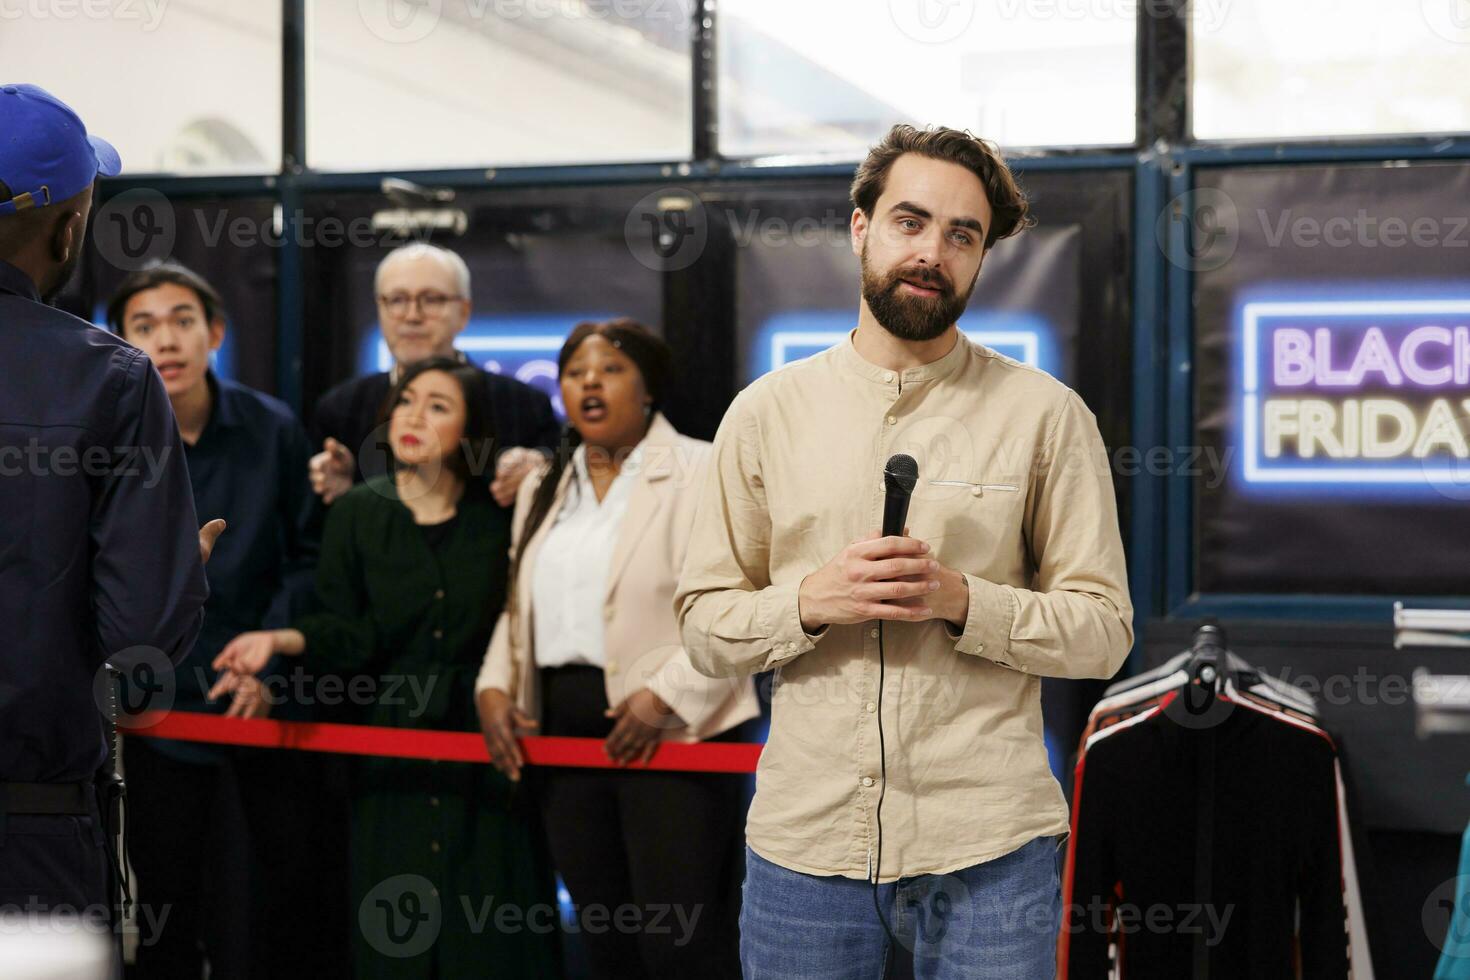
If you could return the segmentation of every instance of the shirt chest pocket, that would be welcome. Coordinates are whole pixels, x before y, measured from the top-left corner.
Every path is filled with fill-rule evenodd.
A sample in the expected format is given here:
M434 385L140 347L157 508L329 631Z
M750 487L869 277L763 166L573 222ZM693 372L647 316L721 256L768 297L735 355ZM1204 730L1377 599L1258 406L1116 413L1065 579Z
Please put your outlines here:
M920 480L913 493L909 511L909 525L914 536L930 543L940 561L969 571L986 566L997 557L1023 547L1023 519L1027 487L1022 479L1001 475L992 478Z

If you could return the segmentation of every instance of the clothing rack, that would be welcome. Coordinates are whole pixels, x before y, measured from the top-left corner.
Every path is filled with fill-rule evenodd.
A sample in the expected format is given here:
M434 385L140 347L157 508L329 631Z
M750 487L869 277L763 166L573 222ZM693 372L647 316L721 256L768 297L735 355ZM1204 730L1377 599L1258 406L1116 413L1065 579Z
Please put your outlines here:
M1416 721L1416 732L1421 739L1443 734L1470 734L1470 675L1436 675L1420 667L1413 674L1413 693Z
M1203 908L1209 903L1213 888L1215 789L1217 749L1215 731L1212 725L1201 732L1203 741L1196 788L1195 888L1198 906ZM1229 667L1224 631L1217 624L1209 623L1199 627L1193 638L1187 669L1191 681L1181 693L1181 697L1200 700L1190 706L1191 711L1201 713L1212 708L1223 684L1223 674ZM1209 980L1211 972L1208 946L1201 931L1193 938L1192 980Z
M1415 647L1470 648L1470 610L1458 609L1407 609L1401 601L1394 604L1395 649Z
M1412 690L1415 709L1416 733L1422 739L1438 734L1470 734L1470 675L1437 675L1424 668L1414 670ZM1470 648L1470 609L1407 609L1402 602L1396 602L1394 608L1395 649L1412 647Z

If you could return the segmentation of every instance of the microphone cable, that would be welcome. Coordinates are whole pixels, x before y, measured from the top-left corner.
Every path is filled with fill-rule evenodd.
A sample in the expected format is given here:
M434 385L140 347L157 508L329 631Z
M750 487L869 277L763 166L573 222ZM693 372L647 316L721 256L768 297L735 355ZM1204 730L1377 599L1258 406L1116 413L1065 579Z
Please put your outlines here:
M878 735L880 754L880 790L875 812L876 834L876 853L872 875L872 892L874 907L889 943L889 953L885 960L885 974L888 957L893 956L897 940L883 912L879 898L879 883L881 868L882 838L881 810L886 790L886 754L883 721L883 695L885 684L884 621L878 620L879 676L876 704Z

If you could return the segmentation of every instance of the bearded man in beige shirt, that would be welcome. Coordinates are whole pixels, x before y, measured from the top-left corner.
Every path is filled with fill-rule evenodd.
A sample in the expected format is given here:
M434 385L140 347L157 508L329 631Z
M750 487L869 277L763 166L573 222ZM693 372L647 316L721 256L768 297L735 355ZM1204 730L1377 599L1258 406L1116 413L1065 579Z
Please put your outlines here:
M1053 976L1060 910L1056 854L1068 826L1065 799L1047 764L1040 705L1040 677L1110 677L1122 665L1134 638L1113 484L1095 419L1075 393L1048 375L974 343L956 328L991 245L1031 224L1025 197L995 148L965 132L900 126L869 152L852 185L851 243L862 264L862 296L856 329L838 346L764 376L739 394L720 425L675 604L694 668L716 677L774 670L771 728L748 821L741 951L746 980L877 978L896 941L913 950L917 977L1032 980ZM880 536L885 462L895 452L912 455L919 470L904 536Z

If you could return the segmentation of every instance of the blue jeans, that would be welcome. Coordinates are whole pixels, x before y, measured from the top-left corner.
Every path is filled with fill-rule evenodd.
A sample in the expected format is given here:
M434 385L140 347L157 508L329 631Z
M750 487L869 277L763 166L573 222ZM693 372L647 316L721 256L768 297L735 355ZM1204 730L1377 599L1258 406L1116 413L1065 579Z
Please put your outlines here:
M1061 918L1058 838L1042 836L1007 855L945 875L921 875L878 886L878 901L897 941L913 954L915 980L1051 980L1055 974L1057 941ZM787 869L765 860L748 848L740 923L742 968L746 980L880 980L890 943L875 910L871 882L835 876L814 876Z

